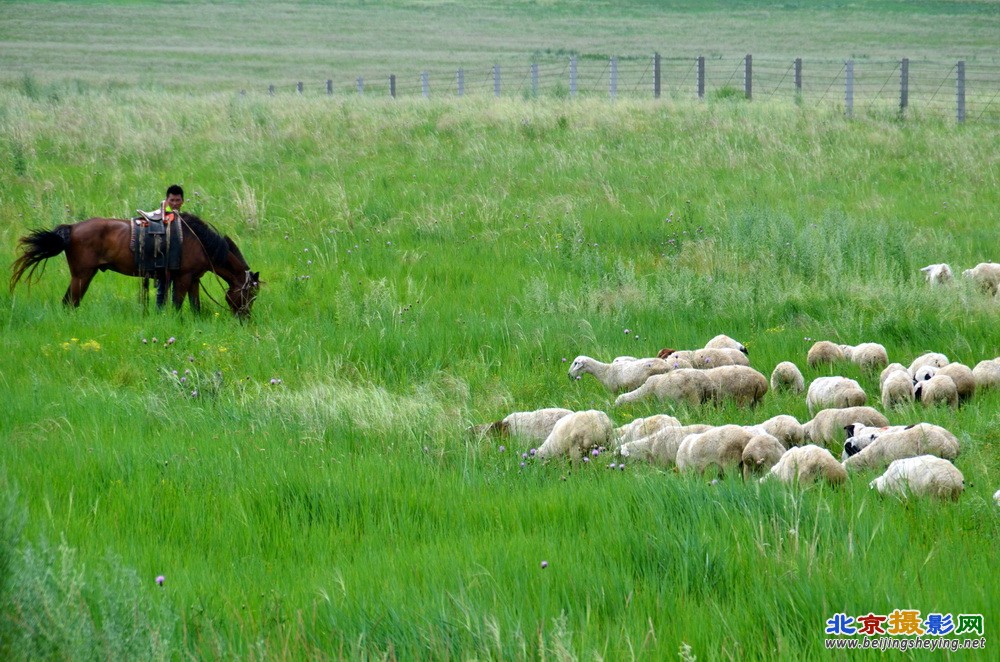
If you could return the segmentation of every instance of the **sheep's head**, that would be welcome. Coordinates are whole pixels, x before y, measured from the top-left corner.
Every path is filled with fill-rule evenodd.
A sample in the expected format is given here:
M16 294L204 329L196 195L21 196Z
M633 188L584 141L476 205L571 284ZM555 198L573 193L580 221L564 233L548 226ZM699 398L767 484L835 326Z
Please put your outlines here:
M925 366L916 371L913 378L914 383L926 381L932 378L936 373L938 369L934 366Z
M578 356L572 363L569 369L568 374L569 379L574 380L579 380L584 372L588 361L587 357L583 356Z
M663 348L658 352L657 357L661 359L665 359L677 351L677 350L669 348Z

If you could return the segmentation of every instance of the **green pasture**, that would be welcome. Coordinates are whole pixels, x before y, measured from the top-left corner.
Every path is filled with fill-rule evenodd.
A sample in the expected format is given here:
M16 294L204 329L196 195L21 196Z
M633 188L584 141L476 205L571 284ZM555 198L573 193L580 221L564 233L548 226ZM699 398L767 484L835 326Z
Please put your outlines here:
M155 206L168 182L185 185L189 208L233 237L266 283L247 325L206 299L205 315L141 309L137 280L101 273L77 311L59 304L68 279L64 258L53 259L37 283L0 294L4 518L0 584L3 657L209 657L590 658L813 659L822 654L824 621L835 613L888 613L895 608L985 615L988 630L998 614L994 573L1000 518L991 496L999 486L998 393L983 393L957 411L914 408L889 413L892 422L935 421L959 434L967 489L958 503L900 502L870 493L871 474L856 475L844 489L759 486L732 475L718 484L633 463L611 471L606 455L589 464L521 462L529 443L471 439L465 427L543 406L604 409L617 422L666 411L687 422L750 423L784 412L808 420L803 396L770 393L757 410L648 403L619 410L597 381L566 378L573 356L653 355L661 347L697 347L719 332L746 342L754 366L766 374L782 359L803 365L812 340L879 341L903 363L930 349L971 365L1000 354L996 303L961 280L943 291L926 288L918 269L946 261L957 271L996 258L998 141L990 126L876 116L847 121L839 111L727 100L695 104L583 101L380 101L205 94L174 98L135 91L80 93L38 81L44 93L29 97L20 85L0 92L0 261L9 264L26 230ZM847 366L805 371L807 379L834 372L859 379L875 400L879 380ZM208 277L206 291L221 302L222 288Z

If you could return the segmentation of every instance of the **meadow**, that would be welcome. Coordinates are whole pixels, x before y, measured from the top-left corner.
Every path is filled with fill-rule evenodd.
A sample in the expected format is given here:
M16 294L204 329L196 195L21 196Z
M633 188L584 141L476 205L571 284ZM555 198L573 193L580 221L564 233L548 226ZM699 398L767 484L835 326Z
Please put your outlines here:
M998 615L995 572L1000 520L992 495L1000 486L1000 393L984 392L956 411L915 407L889 413L892 423L931 421L958 434L966 489L958 503L882 498L867 488L875 473L859 474L841 489L761 485L728 475L718 483L634 463L610 471L606 455L586 465L522 460L528 444L471 437L467 426L546 406L604 410L619 424L662 411L688 422L753 423L783 412L809 420L803 396L770 393L755 410L648 403L621 409L595 380L568 381L566 371L574 356L654 355L660 347L697 347L719 332L740 339L765 375L782 359L799 363L807 377L844 373L877 395L878 379L847 365L811 370L803 364L812 340L880 341L900 363L932 349L969 365L1000 355L996 302L961 280L941 291L926 287L918 268L941 261L959 270L997 259L1000 147L994 126L928 117L844 116L841 109L710 96L704 103L642 100L333 98L209 91L197 75L181 95L163 83L104 85L115 69L95 67L84 80L69 66L46 73L20 72L0 86L0 262L9 265L26 230L156 206L169 182L185 185L188 208L234 238L265 284L247 325L203 297L206 313L142 310L137 279L100 273L77 311L59 303L69 278L63 257L53 259L37 283L1 293L0 415L0 658L380 658L814 659L824 655L824 624L835 612L887 614L895 608L984 615L990 633ZM984 11L980 23L990 27L990 3L936 3ZM258 7L223 2L191 12ZM127 11L164 11L164 6L125 3ZM205 278L206 291L221 302L222 287ZM896 3L872 3L886 21ZM567 3L542 4L550 19ZM23 12L49 11L49 3L27 4Z

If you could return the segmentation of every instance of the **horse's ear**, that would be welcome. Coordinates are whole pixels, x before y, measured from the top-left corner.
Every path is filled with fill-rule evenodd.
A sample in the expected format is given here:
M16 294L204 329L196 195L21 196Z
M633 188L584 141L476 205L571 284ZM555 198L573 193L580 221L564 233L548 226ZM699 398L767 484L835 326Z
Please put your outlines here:
M257 285L260 281L260 272L251 272L251 280Z

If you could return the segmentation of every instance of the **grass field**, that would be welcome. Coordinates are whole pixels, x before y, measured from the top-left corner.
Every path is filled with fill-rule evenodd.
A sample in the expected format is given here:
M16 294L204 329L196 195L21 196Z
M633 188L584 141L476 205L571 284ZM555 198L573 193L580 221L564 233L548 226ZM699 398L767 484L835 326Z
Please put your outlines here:
M839 110L713 98L702 104L651 101L319 98L207 92L202 84L240 65L224 52L179 79L191 92L171 95L151 87L76 85L72 61L59 55L50 72L18 73L0 91L0 262L9 264L26 230L155 206L168 182L185 185L189 208L234 238L266 284L246 326L206 299L206 315L141 310L137 280L101 273L77 311L59 304L68 279L64 258L53 259L37 284L0 293L1 482L7 495L0 516L0 658L588 658L813 659L824 656L823 625L835 612L887 614L895 608L984 615L989 643L998 612L995 572L1000 516L991 496L1000 486L1000 392L984 392L958 410L910 408L889 413L892 423L934 421L960 436L966 491L957 503L887 500L868 491L869 472L839 488L792 489L726 477L719 484L635 463L611 472L608 463L521 462L528 443L470 439L466 426L549 405L606 411L618 424L661 411L692 423L752 423L783 412L808 420L804 397L770 393L756 410L647 404L619 409L596 380L568 381L566 371L574 356L653 355L661 346L696 347L721 332L747 343L753 365L766 374L782 359L799 363L808 379L833 372L858 379L872 396L879 380L850 366L805 371L805 354L812 340L880 341L900 363L933 349L970 365L1000 355L996 302L961 281L941 293L923 285L919 267L946 261L957 271L996 258L1000 168L995 128L922 117L845 119ZM997 13L990 3L915 3L903 21L976 12L983 45ZM257 3L167 6L123 3L111 31L133 12L145 25L161 11L264 11ZM0 9L29 19L46 11L108 15L109 5L36 3ZM575 13L565 3L509 5L510 15L540 13L539 32ZM281 27L285 10L309 25L324 7L286 5L267 20ZM44 32L60 29L36 17L20 38L46 53ZM489 22L493 10L464 2L465 20ZM887 22L900 3L863 3ZM593 18L626 27L631 8L616 22L598 5ZM87 74L129 79L117 65ZM383 3L380 10L402 16L413 6ZM221 287L205 279L208 292L221 301Z

